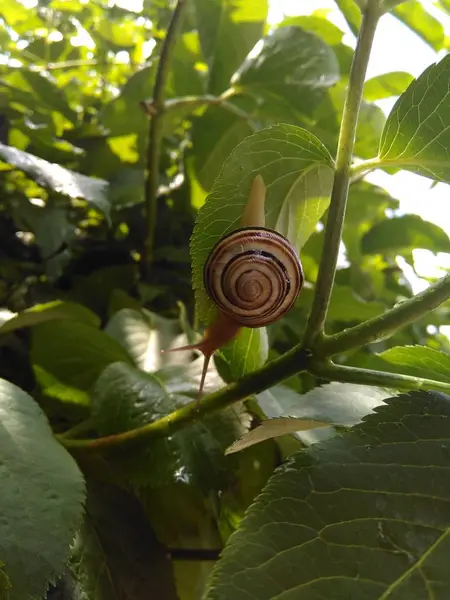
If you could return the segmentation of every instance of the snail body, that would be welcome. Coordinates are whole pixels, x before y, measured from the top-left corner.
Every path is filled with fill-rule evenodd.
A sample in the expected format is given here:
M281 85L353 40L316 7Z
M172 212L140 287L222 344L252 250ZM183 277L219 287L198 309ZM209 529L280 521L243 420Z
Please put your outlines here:
M248 201L244 210L240 228L222 237L212 249L204 266L203 277L205 290L218 309L218 315L214 322L206 329L204 337L199 343L178 348L173 350L199 350L205 357L199 391L201 395L210 358L216 350L233 340L242 327L257 328L276 322L292 307L303 285L304 277L301 263L295 248L284 236L274 230L265 227L265 186L261 175L253 180Z

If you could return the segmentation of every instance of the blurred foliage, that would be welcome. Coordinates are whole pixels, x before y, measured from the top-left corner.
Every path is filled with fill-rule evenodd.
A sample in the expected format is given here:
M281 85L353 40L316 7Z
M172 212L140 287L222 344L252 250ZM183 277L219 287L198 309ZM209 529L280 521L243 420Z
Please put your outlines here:
M146 237L145 190L150 105L162 46L174 5L167 0L136 3L77 0L42 0L25 4L18 0L1 0L0 13L0 376L31 394L57 433L88 436L117 434L167 415L196 397L202 362L182 355L161 355L160 350L192 335L195 307L188 245L200 210L224 166L237 145L269 126L306 128L323 157L334 156L353 52L322 9L269 26L267 0L191 0L169 67L160 165L154 260L145 279L138 265ZM79 459L79 466L88 482L87 516L73 547L72 563L62 580L51 588L47 598L109 600L113 598L197 600L203 595L216 558L275 469L291 453L356 424L387 395L339 388L339 412L332 409L333 388L322 395L321 381L304 372L246 402L219 412L143 450ZM372 318L414 294L398 257L414 269L413 251L450 252L449 237L441 228L414 215L401 215L396 200L381 188L360 178L351 185L343 237L344 257L337 272L327 327L330 334ZM327 215L325 200L300 245L307 284L291 312L252 341L243 338L241 349L254 361L242 368L233 352L222 352L208 372L206 391L210 391L292 348L300 339L312 301ZM389 338L335 357L336 363L410 373L448 381L449 342L439 328L449 323L449 302ZM386 118L375 101L404 93L413 78L404 72L379 76L366 83L354 158L364 159L376 157ZM227 456L225 449L271 416L327 421L331 426L268 440ZM449 47L444 28L420 2L399 3L392 14L438 52ZM19 599L9 587L8 572L17 572L22 562L9 566L0 541L0 599L28 600L27 591ZM359 29L360 11L353 0L336 2L353 34ZM398 352L400 346L422 346L420 351ZM443 0L435 4L450 14L450 3ZM305 184L304 199L310 211L310 188ZM259 41L261 53L248 55ZM321 179L327 197L331 183ZM226 227L222 222L216 233L219 238ZM233 220L241 209L234 205Z

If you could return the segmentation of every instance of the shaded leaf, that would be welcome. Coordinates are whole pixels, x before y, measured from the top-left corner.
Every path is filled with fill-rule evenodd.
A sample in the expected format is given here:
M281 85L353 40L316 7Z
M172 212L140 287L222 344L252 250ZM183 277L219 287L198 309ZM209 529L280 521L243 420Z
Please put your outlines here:
M46 394L59 399L84 404L88 404L88 392L102 371L111 363L118 361L133 363L125 349L110 336L99 330L80 322L65 320L57 320L40 324L34 327L32 337L31 359L38 381Z
M286 236L299 251L314 230L318 221L328 205L333 176L333 162L328 152L319 140L301 128L288 125L277 125L257 132L244 140L232 153L225 163L204 205L199 212L191 243L193 280L199 317L207 322L212 319L213 307L203 288L203 268L210 251L222 236L239 227L244 207L246 203L251 183L255 176L261 174L267 187L266 206L266 226L275 229Z
M22 69L21 73L26 82L30 85L34 95L43 103L43 105L53 111L58 111L68 119L71 123L75 124L77 120L77 113L69 106L67 98L63 90L53 81L42 73Z
M252 597L260 599L295 598L300 594L310 598L329 597L331 592L334 598L445 598L450 587L450 575L446 565L448 545L450 479L446 476L450 468L449 443L450 397L443 394L424 392L416 392L390 399L350 432L298 453L278 470L247 514L239 531L233 535L215 568L207 598L213 600L232 597L236 600Z
M149 439L145 446L137 449L135 454L128 449L114 452L114 465L121 469L130 482L137 487L168 485L179 481L198 486L205 491L217 489L231 476L231 463L224 456L225 449L247 430L248 425L242 423L249 420L240 409L230 408L213 415L204 416L199 422L168 437ZM101 435L110 435L133 429L152 422L191 402L191 398L169 393L161 382L161 375L152 375L138 370L124 363L115 363L106 368L98 379L92 397L92 416L96 428Z
M436 51L441 50L444 44L445 38L444 28L440 21L431 15L420 1L416 0L408 0L408 2L402 3L395 7L391 14L402 22L419 36Z
M219 94L228 88L231 76L264 33L264 25L268 11L268 0L195 0L195 6L197 26L199 33L201 46L204 58L209 68L208 91L214 94Z
M91 483L88 487L88 495L84 523L76 538L72 555L72 569L83 592L89 600L120 600L126 598L137 600L178 600L173 578L172 567L165 548L158 542L138 501L132 496L115 487Z
M11 583L9 594L10 600L33 600L44 595L49 581L62 574L68 557L69 547L82 516L82 506L85 494L83 477L72 457L56 441L44 413L30 396L9 382L0 379L0 486L2 490L0 500L0 552L5 572Z
M379 159L387 165L392 164L430 178L446 182L450 181L449 155L448 150L450 146L450 112L447 101L450 93L448 86L450 67L450 56L446 56L438 63L430 66L416 79L398 99L387 120L380 143Z
M220 359L215 362L219 364L219 372L226 382L230 382L235 381L241 377L263 366L267 359L269 350L269 346L266 327L262 327L256 329L242 328L235 340L220 349L219 356L224 359L227 364L225 368L220 368Z
M51 302L36 305L17 314L11 313L11 318L3 322L0 327L0 334L8 333L17 329L37 325L46 321L65 319L74 320L82 322L93 327L98 327L100 324L100 318L87 308L82 305L76 303L65 301L56 300Z
M401 95L412 82L414 78L410 73L399 71L392 71L372 78L366 81L364 87L364 97L367 101L372 102L378 100Z
M450 239L446 232L437 225L433 223L426 221L417 215L409 214L401 216L387 219L375 225L362 239L362 252L368 254L384 253L388 252L398 254L396 253L411 251L417 248L423 248L435 252L450 252Z
M233 444L226 450L226 454L238 452L246 448L272 438L292 433L323 427L328 427L330 423L324 423L319 421L307 420L289 417L281 417L266 420L259 426L253 429Z
M33 155L4 144L0 143L0 157L7 162L17 167L28 174L41 185L68 197L84 199L92 204L108 217L110 208L107 198L107 181L90 177L67 169L55 163L50 163Z

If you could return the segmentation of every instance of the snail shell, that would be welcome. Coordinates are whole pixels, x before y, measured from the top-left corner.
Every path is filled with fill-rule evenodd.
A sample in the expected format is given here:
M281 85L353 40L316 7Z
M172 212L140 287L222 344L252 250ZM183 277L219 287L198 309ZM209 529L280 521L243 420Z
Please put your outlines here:
M302 267L295 248L284 236L273 230L263 227L244 227L224 236L211 251L204 268L204 285L207 292L220 311L232 318L240 325L251 328L263 327L280 319L293 305L303 284L304 278Z
M241 327L258 328L277 321L292 307L303 285L304 277L301 263L294 246L281 234L265 227L265 202L266 188L261 175L257 175L252 182L248 200L243 213L240 228L221 238L211 251L206 261L203 272L204 287L212 300L219 310L216 318L206 330L203 339L197 343L169 350L169 351L198 350L203 353L205 358L200 383L199 398L203 388L209 362L215 351L235 338Z

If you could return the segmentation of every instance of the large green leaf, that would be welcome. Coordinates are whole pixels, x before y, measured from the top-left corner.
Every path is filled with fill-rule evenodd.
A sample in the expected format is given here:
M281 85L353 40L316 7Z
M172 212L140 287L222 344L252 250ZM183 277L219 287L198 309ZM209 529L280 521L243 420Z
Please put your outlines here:
M256 55L251 54L244 62L232 78L232 84L239 89L251 93L268 91L288 100L301 112L312 114L317 105L322 98L326 89L334 85L339 77L339 65L333 50L316 35L295 26L287 26L275 30L263 40L259 51Z
M450 590L450 573L447 567L450 523L448 500L450 493L449 423L450 417L450 397L439 393L416 392L390 399L349 433L298 453L277 471L246 516L239 531L232 536L213 574L208 600L245 599L252 597L264 600L279 598L363 598L368 599L447 598Z
M76 303L57 300L48 303L38 304L15 315L1 324L0 329L0 334L4 334L21 328L33 326L48 321L59 319L66 319L80 321L97 328L100 324L100 318L87 308Z
M204 205L199 212L191 243L191 250L193 274L193 284L196 294L198 314L202 320L209 321L213 314L213 307L203 288L203 267L212 248L222 236L239 227L252 180L260 173L267 187L265 212L266 216L266 226L275 229L286 236L299 251L313 231L328 205L333 176L333 162L328 152L318 139L301 128L288 125L278 125L261 130L250 136L237 146L225 163Z
M0 454L1 458L0 475L0 557L12 588L8 590L10 600L34 600L43 597L49 581L62 574L69 554L69 547L82 516L82 506L85 494L83 477L72 457L56 442L44 413L30 396L9 382L0 379Z
M64 401L68 401L84 404L88 403L89 391L99 375L110 364L117 361L132 363L132 359L121 345L105 333L81 322L69 320L56 320L51 322L40 324L34 327L32 337L31 359L38 381L46 394Z
M268 11L268 0L195 0L196 18L203 55L209 69L208 91L214 94L218 94L224 91L229 85L230 77L264 33L264 25Z
M446 56L438 63L430 66L416 79L398 99L387 120L380 144L379 159L388 166L392 164L430 178L450 183L449 153L450 141L450 110L448 106L449 91L448 84L450 69L450 56Z
M166 550L157 540L138 501L118 488L101 484L89 484L84 523L76 538L73 549L72 566L77 581L87 600L121 600L125 598L136 600L178 600L173 579L171 563Z
M436 252L450 252L450 239L447 233L435 224L424 220L417 215L408 214L402 216L390 218L380 222L367 232L362 239L362 252L369 254L384 253L388 252L397 254L401 252L411 251L417 248L421 248Z
M445 40L445 33L444 28L441 22L430 14L425 8L423 3L418 0L408 0L408 2L400 3L391 13L413 31L435 50L438 51L443 48Z
M66 169L55 163L50 163L36 156L4 144L0 143L0 158L27 173L41 185L71 198L80 198L86 200L108 216L110 208L107 198L107 182L101 179L94 178Z
M77 113L69 106L67 98L63 90L57 86L56 82L43 74L34 71L22 70L21 74L30 87L36 97L44 106L53 111L58 111L70 121L75 124L78 118Z
M376 369L393 372L399 372L410 375L450 383L450 356L443 352L424 346L404 346L400 347L393 347L377 355L373 364Z
M114 463L134 485L141 487L167 485L178 481L191 483L207 491L219 487L230 475L231 462L224 457L224 450L247 430L247 418L241 409L230 408L215 415L205 416L198 422L166 438L149 440L134 453L127 449L123 452L118 449L114 454ZM92 396L92 416L96 428L101 435L110 435L133 429L152 422L193 400L177 394L170 394L162 383L160 374L152 375L138 370L124 363L115 363L106 368L97 381Z

